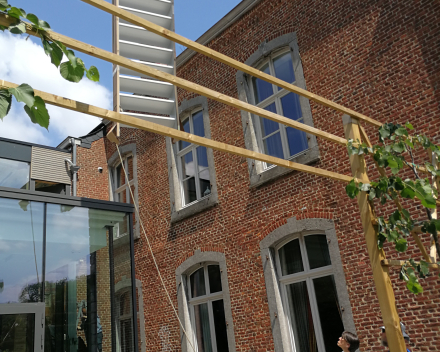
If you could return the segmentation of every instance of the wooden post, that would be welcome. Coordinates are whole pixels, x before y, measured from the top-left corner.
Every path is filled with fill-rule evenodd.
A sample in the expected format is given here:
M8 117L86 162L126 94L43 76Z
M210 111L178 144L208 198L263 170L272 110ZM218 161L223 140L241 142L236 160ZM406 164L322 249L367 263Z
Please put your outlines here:
M381 265L382 261L386 259L383 249L379 249L377 245L377 234L372 222L373 218L372 210L369 205L366 192L360 192L357 197L365 239L372 269L374 281L382 315L383 322L385 326L390 352L406 352L405 342L402 334L393 291L388 267ZM354 155L349 157L353 176L365 183L369 183L365 161L362 156ZM343 115L343 120L346 139L361 140L361 135L358 120L354 119L347 115ZM377 332L379 335L379 326Z

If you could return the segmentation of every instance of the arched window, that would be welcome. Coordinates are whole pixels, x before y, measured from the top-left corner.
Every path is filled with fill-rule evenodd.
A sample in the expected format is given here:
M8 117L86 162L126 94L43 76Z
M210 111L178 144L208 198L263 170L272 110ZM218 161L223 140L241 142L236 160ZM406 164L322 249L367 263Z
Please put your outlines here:
M334 277L334 273L329 251L326 235L322 234L300 234L276 247L276 253L275 257L285 315L289 328L292 350L304 352L322 352L337 351L336 343L344 328Z
M117 337L117 351L124 352L129 352L133 351L133 329L132 306L131 291L127 290L122 293L118 296L117 317L117 327L116 331Z
M199 352L225 352L229 351L228 345L227 330L223 297L220 266L214 262L209 264L205 264L188 276L188 302L190 309L191 322L193 327L194 341Z

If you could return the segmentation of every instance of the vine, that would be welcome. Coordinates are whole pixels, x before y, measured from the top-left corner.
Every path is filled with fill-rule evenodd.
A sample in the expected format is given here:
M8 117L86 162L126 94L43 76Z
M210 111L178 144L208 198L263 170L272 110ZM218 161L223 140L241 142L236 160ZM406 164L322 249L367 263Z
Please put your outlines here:
M27 30L35 32L39 35L45 52L50 58L52 63L58 68L62 77L68 81L77 83L81 81L84 75L93 82L99 82L99 70L94 65L87 69L83 61L75 56L75 53L60 42L52 39L50 35L50 25L45 21L39 19L36 15L29 13L27 14L23 9L10 6L6 0L0 0L0 14L7 15L14 21L8 26L0 25L0 31L9 30L10 34L23 35ZM30 118L32 122L48 129L50 118L45 103L41 97L35 96L33 88L29 85L24 83L17 87L8 89L0 87L0 119L3 119L9 113L12 103L12 96L15 96L17 102L22 102L25 104L24 109ZM68 60L62 63L64 55ZM26 22L22 19L24 19L30 22Z
M386 220L384 216L377 216L378 248L382 248L387 241L393 243L397 252L406 252L408 246L407 237L414 231L431 234L435 243L437 253L440 253L440 247L437 233L440 229L440 220L433 219L430 210L436 208L438 193L435 182L440 175L440 170L430 162L425 162L423 166L416 164L416 155L421 150L432 153L436 165L440 154L440 147L432 143L426 136L417 134L412 135L408 133L414 129L410 122L404 126L389 123L379 127L379 141L381 145L370 146L359 141L349 140L347 146L349 155L369 155L373 157L381 175L378 180L367 183L357 183L353 179L346 187L346 193L350 198L354 198L361 192L367 192L370 205L374 212L374 202L378 200L382 205L392 200L398 208ZM414 293L424 292L419 280L429 275L429 263L422 260L418 263L413 259L409 259L401 266L400 279L404 280L408 289ZM409 211L401 205L400 198L407 199L418 199L425 208L427 219L419 224L412 219ZM404 167L412 170L415 179L402 179L399 175ZM420 175L421 171L431 176L423 179ZM388 177L386 172L387 168L391 171Z

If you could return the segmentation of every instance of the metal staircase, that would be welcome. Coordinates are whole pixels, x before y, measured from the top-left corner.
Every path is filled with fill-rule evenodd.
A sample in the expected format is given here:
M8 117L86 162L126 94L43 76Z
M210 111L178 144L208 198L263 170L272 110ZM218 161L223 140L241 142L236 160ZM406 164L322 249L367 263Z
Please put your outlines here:
M114 110L149 121L170 127L176 128L177 107L176 102L176 88L171 84L146 77L134 71L117 66L114 68L113 75L114 97ZM118 18L113 18L113 52L137 62L153 67L167 73L175 74L175 59L176 55L175 44L171 41ZM174 0L113 0L113 4L138 16L170 30L174 31Z

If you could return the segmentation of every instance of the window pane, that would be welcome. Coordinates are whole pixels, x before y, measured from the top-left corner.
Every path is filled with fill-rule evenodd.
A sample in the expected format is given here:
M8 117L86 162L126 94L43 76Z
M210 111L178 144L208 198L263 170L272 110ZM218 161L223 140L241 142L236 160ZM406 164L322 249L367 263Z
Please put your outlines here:
M195 306L194 307L194 313L195 321L194 321L196 333L198 352L211 352L212 350L210 328L209 324L208 305L205 303Z
M252 78L253 87L254 91L255 99L255 103L257 104L270 96L274 94L272 84L257 78ZM259 70L265 73L270 74L269 63L266 64Z
M289 156L292 156L298 154L309 148L308 147L307 136L305 132L289 127L287 127L286 130L287 137L288 141L289 151Z
M293 68L293 64L291 55L290 51L279 56L273 60L273 61L275 72L276 77L280 79L289 83L294 83L295 79Z
M296 239L289 242L282 247L279 251L279 256L282 274L283 276L293 274L304 270L303 265L299 242L300 240Z
M198 147L196 150L197 155L198 169L200 171L203 169L208 167L207 149L204 147Z
M344 328L342 321L333 275L315 279L313 281L318 309L326 352L339 352L340 350L335 344Z
M199 136L204 137L205 136L203 120L203 111L197 111L193 116L193 126L194 134Z
M262 137L264 137L278 130L279 130L279 123L275 122L271 120L260 117L261 127L262 133ZM276 108L275 103L273 103L264 108L264 109L271 112L276 113Z
M307 288L306 282L304 281L288 285L287 286L287 293L290 319L295 339L296 351L307 352L316 352L318 351L312 316L310 303ZM340 334L343 329L338 332Z
M29 189L29 185L30 167L28 163L24 162L17 161L5 159L0 159L0 186L5 187L24 189Z
M271 136L266 138L263 142L264 146L264 150L266 154L270 155L275 157L284 158L284 155L282 146L281 137L279 132L277 132L277 133Z
M216 337L217 351L220 352L228 352L227 330L225 317L224 306L223 300L213 301L212 304L214 319L214 324Z
M190 133L190 125L189 118L182 122L183 130L185 132ZM191 144L191 143L183 141L179 141L179 150L182 150Z
M327 239L325 235L310 235L305 237L305 241L310 268L311 269L331 265L331 261L328 248Z
M183 188L185 204L188 204L196 200L197 200L196 186L195 179L194 177L191 178L184 181L183 182Z
M198 297L206 294L205 278L204 273L204 268L202 267L195 272L190 276L191 294L192 299L193 298Z
M34 341L35 337L35 313L26 313L24 314L0 314L0 342L1 350L7 352L7 351L26 352L34 351L36 345Z
M199 173L199 179L200 185L201 197L203 197L209 195L211 192L211 187L210 180L209 169L205 169L205 170Z
M193 176L195 176L195 169L194 164L192 151L189 152L182 157L181 156L182 172L183 179Z
M221 274L219 265L209 265L208 268L208 275L209 279L210 293L213 293L222 291Z
M0 303L14 303L37 302L41 301L42 264L44 207L43 203L32 202L23 200L4 199L0 199L0 279L3 285L3 292L0 291Z
M283 111L283 115L288 118L293 120L297 120L301 118L302 117L302 113L300 104L299 97L296 93L290 93L281 98L281 102Z

